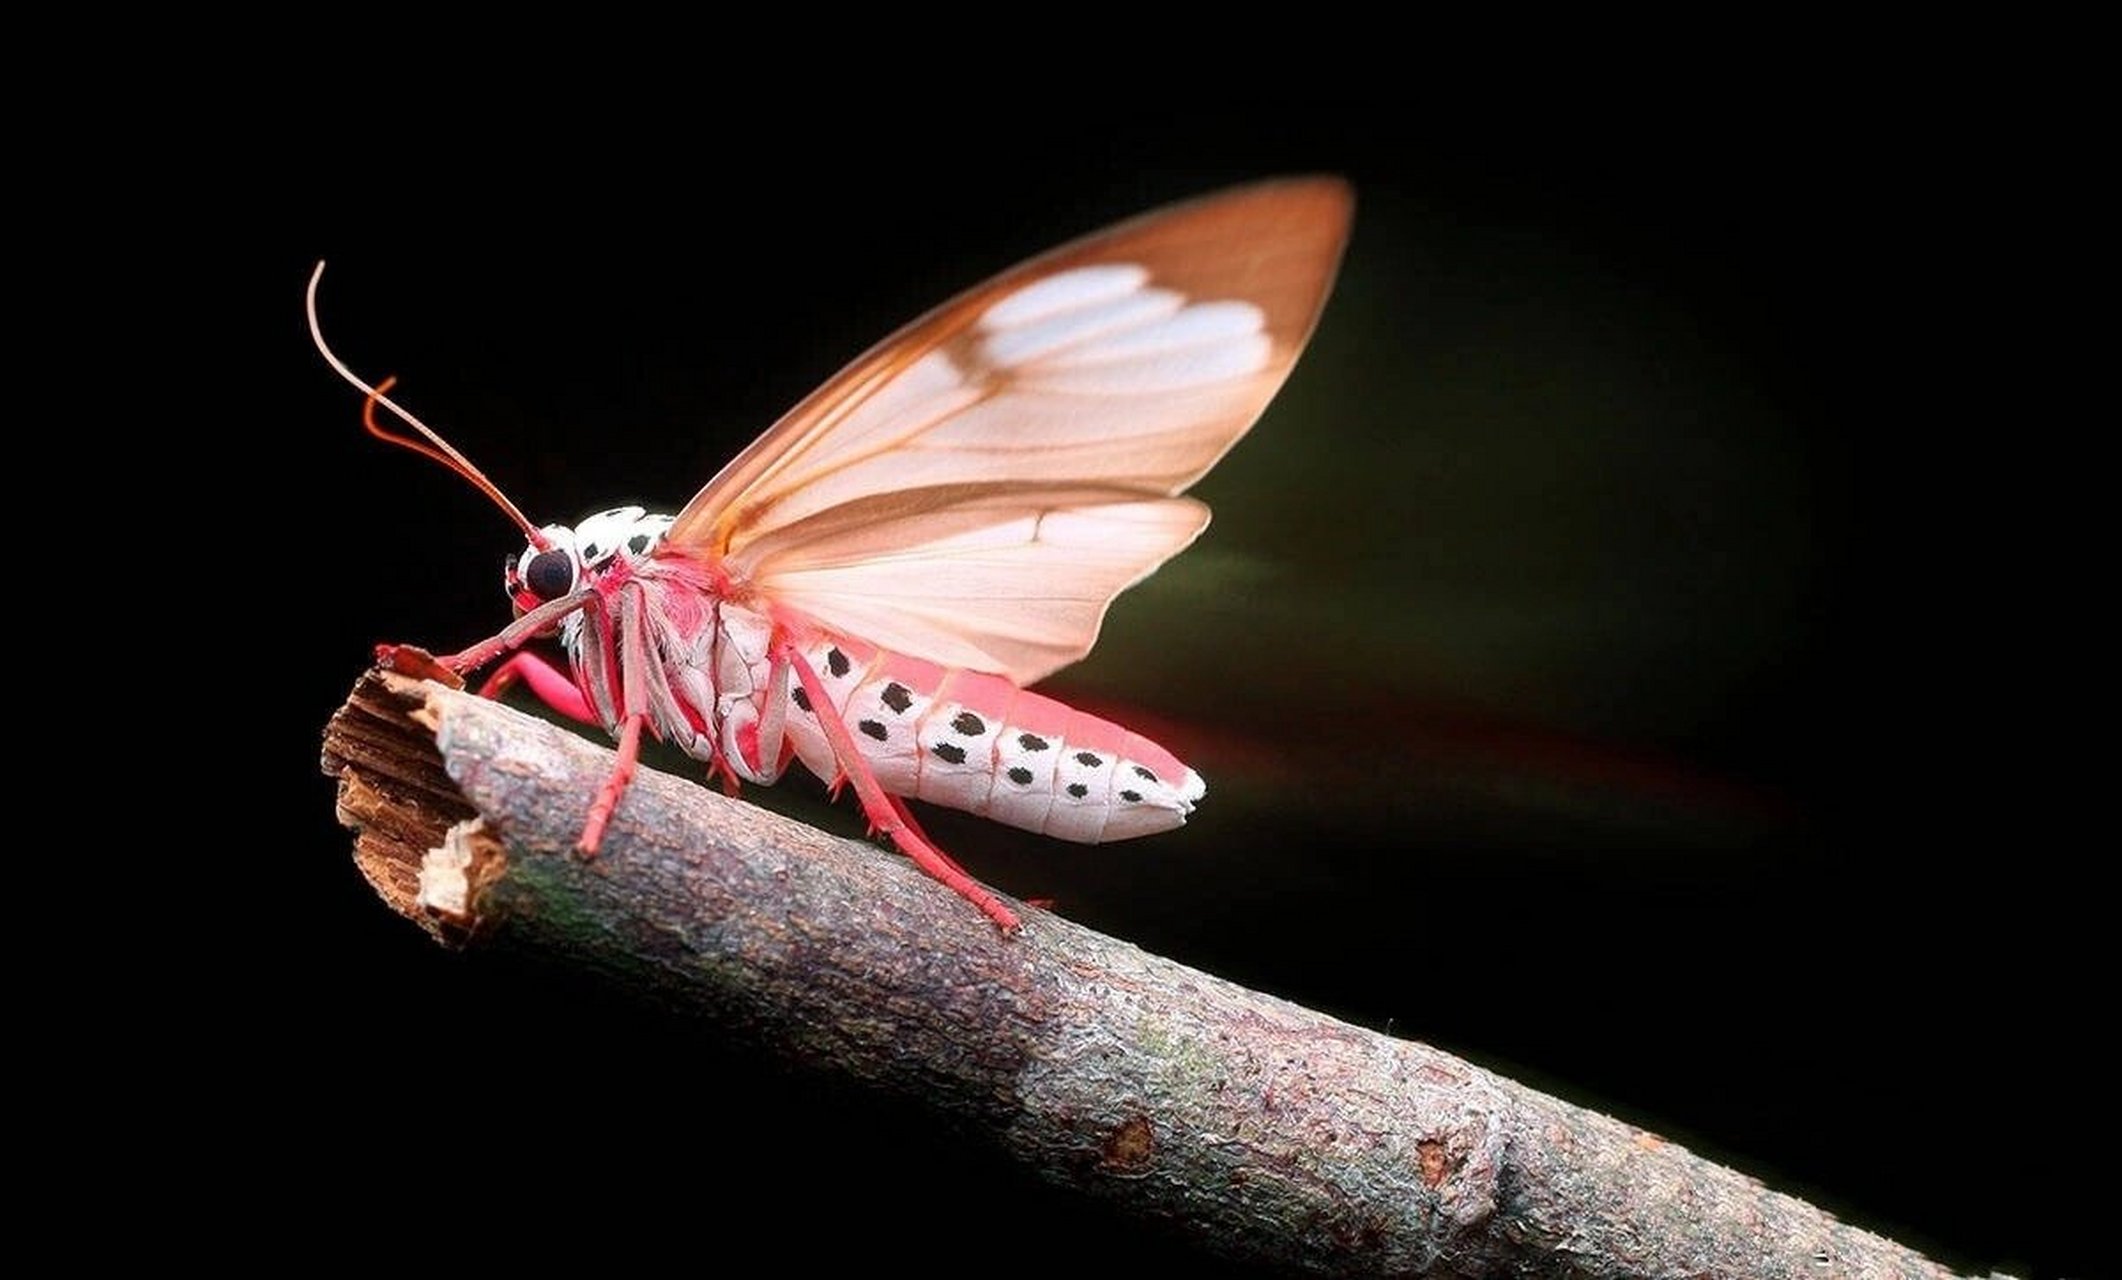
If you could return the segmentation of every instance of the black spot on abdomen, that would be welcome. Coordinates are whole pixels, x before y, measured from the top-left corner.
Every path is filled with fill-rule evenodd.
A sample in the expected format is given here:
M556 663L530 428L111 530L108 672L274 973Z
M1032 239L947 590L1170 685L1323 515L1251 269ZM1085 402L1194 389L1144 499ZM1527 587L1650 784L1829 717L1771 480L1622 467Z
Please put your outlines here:
M849 660L843 652L836 647L831 647L826 654L828 671L835 677L845 677L850 667Z
M1048 749L1050 745L1049 741L1029 733L1019 734L1017 741L1020 747L1027 752L1039 752Z
M1027 769L1020 766L1009 768L1006 776L1013 782L1019 785L1029 785L1034 779L1033 773Z
M887 740L888 732L885 726L879 721L868 719L864 719L857 724L860 732L880 742Z
M1131 803L1139 803L1142 798L1141 794L1133 790L1122 790L1119 794L1124 801Z
M955 764L962 764L966 757L966 752L963 747L953 743L936 743L931 749L933 754L948 763Z
M1079 752L1073 757L1077 762L1087 767L1094 768L1100 767L1103 763L1101 757L1089 752Z
M1066 790L1070 796L1080 799L1086 797L1089 789L1085 784L1079 783L1068 784Z
M970 737L976 737L984 734L986 727L981 717L969 711L962 711L952 719L952 726L958 733Z
M791 693L792 700L798 707L807 712L812 711L812 705L806 689L800 686L795 686Z
M902 714L908 709L912 702L910 690L897 682L892 682L887 685L880 695L880 700L893 711Z

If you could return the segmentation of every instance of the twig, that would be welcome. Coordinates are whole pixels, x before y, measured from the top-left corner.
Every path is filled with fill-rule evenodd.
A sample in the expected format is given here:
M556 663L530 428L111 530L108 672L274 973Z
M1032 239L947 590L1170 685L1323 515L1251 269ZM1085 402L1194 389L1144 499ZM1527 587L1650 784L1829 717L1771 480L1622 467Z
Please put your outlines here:
M839 839L653 770L639 773L593 862L570 851L612 754L576 735L442 685L371 672L327 731L325 769L340 779L342 819L360 829L356 859L392 906L451 942L530 946L794 1055L953 1112L1051 1180L1172 1222L1223 1255L1320 1274L1761 1277L1931 1277L1951 1274L1921 1256L1619 1121L1557 1100L1422 1045L1370 1032L1162 959L1032 908L1018 937L1006 938L956 896L879 847Z

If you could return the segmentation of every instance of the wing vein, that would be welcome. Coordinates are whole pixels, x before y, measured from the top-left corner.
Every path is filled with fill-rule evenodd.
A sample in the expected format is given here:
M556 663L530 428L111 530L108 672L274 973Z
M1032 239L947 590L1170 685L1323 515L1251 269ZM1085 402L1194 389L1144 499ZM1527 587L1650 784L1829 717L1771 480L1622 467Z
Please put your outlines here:
M1303 178L1258 183L1152 213L1054 250L975 287L895 333L806 398L728 465L676 517L668 542L720 561L772 606L906 655L1030 682L1088 651L1111 599L1188 544L1208 520L1202 504L1178 497L1248 430L1285 379L1314 326L1346 240L1352 197L1339 179Z

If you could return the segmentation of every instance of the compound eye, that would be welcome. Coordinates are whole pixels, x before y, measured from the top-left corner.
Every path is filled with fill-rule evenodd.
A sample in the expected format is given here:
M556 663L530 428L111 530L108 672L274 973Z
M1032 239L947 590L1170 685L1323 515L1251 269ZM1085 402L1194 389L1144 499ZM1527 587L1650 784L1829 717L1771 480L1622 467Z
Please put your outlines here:
M550 601L564 596L574 588L576 577L576 562L569 551L556 548L540 552L532 556L524 568L524 584L542 600Z

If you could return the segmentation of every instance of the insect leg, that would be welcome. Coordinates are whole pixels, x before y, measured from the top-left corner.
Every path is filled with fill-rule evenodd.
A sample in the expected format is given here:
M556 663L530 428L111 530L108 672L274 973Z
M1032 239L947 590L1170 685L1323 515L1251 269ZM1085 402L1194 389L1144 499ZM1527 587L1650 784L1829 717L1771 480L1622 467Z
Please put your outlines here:
M520 681L542 702L559 713L587 724L602 726L602 719L570 677L538 654L525 650L518 650L492 672L478 690L478 696L496 700L508 689Z
M736 775L760 785L770 785L780 778L792 753L786 733L790 670L784 661L773 659L763 689L728 696L724 706L724 752ZM750 679L746 669L741 678Z
M501 632L458 653L437 658L440 663L460 673L476 670L504 654L518 649L525 643L548 630L568 615L583 609L598 598L595 588L585 588L572 594L545 603L518 618Z
M1020 919L996 895L974 879L924 835L901 799L884 791L870 765L854 743L842 717L829 711L836 706L820 677L794 645L783 639L775 640L774 661L788 665L819 712L816 718L848 783L853 786L866 817L874 830L882 833L923 870L973 904L1005 933L1015 933Z
M634 775L638 761L641 731L648 719L649 662L645 607L640 587L630 583L620 588L620 680L622 705L616 763L592 804L577 848L585 855L594 855L612 815Z

